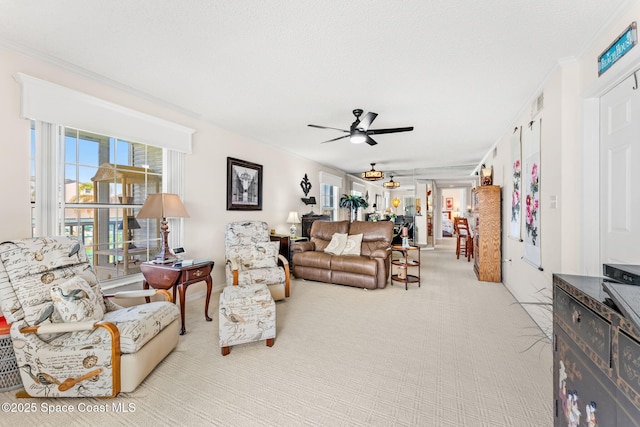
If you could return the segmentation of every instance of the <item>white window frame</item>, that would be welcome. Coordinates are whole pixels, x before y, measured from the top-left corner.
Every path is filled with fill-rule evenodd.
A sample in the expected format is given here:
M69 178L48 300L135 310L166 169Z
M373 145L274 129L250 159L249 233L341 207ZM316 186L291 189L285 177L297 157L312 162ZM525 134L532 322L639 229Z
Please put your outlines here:
M184 200L184 154L191 153L193 129L149 115L49 82L18 72L14 77L22 86L21 117L36 121L36 155L35 159L36 189L34 234L39 235L60 235L63 231L61 204L61 186L64 181L59 136L59 127L64 126L163 148L163 192L179 194ZM171 229L170 242L172 247L182 246L183 219L169 219ZM110 280L105 289L140 281L141 273Z
M330 214L331 220L338 220L339 216L339 205L338 201L339 199L338 195L342 186L342 177L337 176L323 171L319 171L319 179L321 190L321 204L325 200L324 185L327 185L333 187L333 206L330 210ZM320 206L323 214L326 212L325 206Z

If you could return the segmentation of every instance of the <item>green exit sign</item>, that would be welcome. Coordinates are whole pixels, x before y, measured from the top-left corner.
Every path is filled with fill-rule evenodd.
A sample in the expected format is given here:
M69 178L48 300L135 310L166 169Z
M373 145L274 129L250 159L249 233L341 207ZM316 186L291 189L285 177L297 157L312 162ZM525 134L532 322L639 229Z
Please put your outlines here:
M632 48L637 44L637 35L636 22L634 21L624 31L598 58L598 75L600 76L606 71Z

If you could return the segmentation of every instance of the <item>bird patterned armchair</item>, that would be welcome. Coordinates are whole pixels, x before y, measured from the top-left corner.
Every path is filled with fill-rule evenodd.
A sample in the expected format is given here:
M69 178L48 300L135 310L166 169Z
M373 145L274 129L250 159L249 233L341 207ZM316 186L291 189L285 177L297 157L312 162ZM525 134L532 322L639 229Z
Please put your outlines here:
M121 292L108 296L104 295L82 244L72 237L45 237L0 243L0 308L11 326L10 334L24 388L19 394L35 397L114 397L120 392L132 392L160 361L176 347L179 334L179 311L167 291L141 291ZM108 298L145 297L159 292L169 301L159 301L123 308Z
M290 296L290 276L288 259L279 254L279 242L271 242L267 223L260 221L239 221L227 224L225 232L225 251L226 259L225 268L227 285L237 285L266 284L274 300L280 300Z

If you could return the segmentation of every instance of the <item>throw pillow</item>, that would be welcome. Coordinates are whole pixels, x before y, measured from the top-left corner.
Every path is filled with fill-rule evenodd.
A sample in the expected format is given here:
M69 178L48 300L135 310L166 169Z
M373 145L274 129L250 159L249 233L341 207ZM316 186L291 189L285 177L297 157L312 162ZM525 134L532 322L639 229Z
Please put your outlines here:
M340 255L344 249L347 243L347 233L334 233L330 242L323 252L335 255Z
M345 248L340 255L355 255L359 256L361 252L361 245L363 234L349 235L347 241Z
M251 252L250 268L266 268L277 267L277 261L279 250L279 242L257 242Z
M55 308L65 322L75 322L93 320L99 321L103 319L105 313L100 298L92 289L87 281L81 277L75 277L58 285L54 285L50 290L51 297Z

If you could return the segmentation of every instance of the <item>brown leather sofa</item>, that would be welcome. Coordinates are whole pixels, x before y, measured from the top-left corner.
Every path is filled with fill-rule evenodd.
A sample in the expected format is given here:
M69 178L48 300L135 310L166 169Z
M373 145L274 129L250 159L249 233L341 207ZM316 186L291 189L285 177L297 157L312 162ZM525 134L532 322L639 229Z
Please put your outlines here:
M351 224L347 221L314 221L310 231L310 242L298 242L292 245L293 255L293 271L296 278L346 285L370 289L382 288L386 286L390 271L390 253L389 249L393 235L393 223L388 221L371 222L361 221L355 221ZM325 248L329 245L334 233L363 234L360 255L334 255L325 252Z

